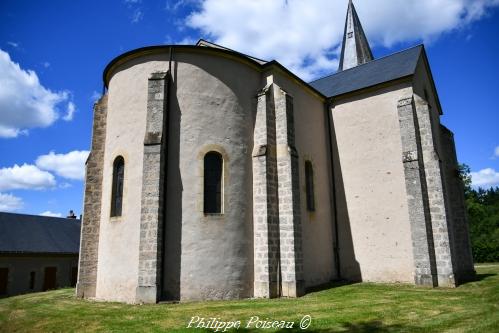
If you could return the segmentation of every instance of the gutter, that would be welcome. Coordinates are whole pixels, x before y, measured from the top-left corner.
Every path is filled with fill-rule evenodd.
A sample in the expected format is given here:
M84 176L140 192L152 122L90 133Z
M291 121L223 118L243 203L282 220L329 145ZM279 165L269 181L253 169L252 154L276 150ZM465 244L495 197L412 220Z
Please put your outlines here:
M332 203L334 219L333 223L334 227L334 238L333 247L335 266L337 274L337 279L341 281L341 269L339 251L340 247L339 246L338 223L337 198L335 170L334 165L334 160L332 134L332 123L331 114L329 109L332 104L332 98L326 99L325 107L325 111L327 120L329 151L330 162L331 168L331 182L332 187L330 193Z
M168 146L169 128L170 114L169 116L170 106L170 87L172 83L172 74L171 70L172 66L173 51L173 47L169 46L169 57L168 72L166 84L166 101L164 117L166 117L163 128L163 140L162 147L164 154L164 169L165 174L163 182L163 211L161 224L162 224L161 258L160 277L159 286L160 288L159 295L160 300L164 297L165 277L165 260L166 254L165 252L167 212L167 188L168 166L168 155L169 151Z

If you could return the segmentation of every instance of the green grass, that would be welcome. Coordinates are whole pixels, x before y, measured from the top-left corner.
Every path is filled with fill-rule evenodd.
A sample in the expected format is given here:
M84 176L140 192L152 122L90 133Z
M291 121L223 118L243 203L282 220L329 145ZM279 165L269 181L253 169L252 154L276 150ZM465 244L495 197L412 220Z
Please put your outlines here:
M243 327L252 316L258 316L262 319L295 321L295 329L283 329L279 332L299 332L299 322L304 315L310 315L313 321L307 332L499 332L499 264L485 264L476 266L478 275L477 280L454 289L439 288L435 289L416 287L408 285L373 284L367 283L333 286L328 289L311 293L299 299L249 300L197 302L176 304L132 305L81 300L74 297L74 289L65 289L0 299L0 332L154 332L213 331L206 329L186 329L187 324L193 315L207 318L216 317L226 321L240 320ZM249 332L263 331L253 328ZM263 330L269 332L278 330Z

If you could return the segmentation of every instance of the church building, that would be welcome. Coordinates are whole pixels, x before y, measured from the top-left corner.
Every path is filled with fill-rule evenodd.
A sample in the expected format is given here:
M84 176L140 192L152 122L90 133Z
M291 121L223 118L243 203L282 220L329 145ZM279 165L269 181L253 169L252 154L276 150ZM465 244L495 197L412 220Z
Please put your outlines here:
M87 163L77 291L78 297L133 303L153 303L164 300L192 300L291 297L303 296L308 289L337 280L404 283L435 287L452 287L474 276L464 199L452 132L440 123L441 107L423 44L375 60L353 4L349 1L338 73L307 83L276 61L266 61L202 40L195 45L168 45L145 47L122 54L110 62L102 74L106 92L94 107L92 145Z

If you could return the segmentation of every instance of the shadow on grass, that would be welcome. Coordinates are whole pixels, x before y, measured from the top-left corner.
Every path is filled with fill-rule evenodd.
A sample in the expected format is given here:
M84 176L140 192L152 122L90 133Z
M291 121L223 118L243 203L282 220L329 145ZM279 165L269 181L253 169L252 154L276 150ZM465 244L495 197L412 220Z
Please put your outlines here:
M487 273L485 274L476 274L474 279L471 281L481 281L490 277L495 276L498 274L491 273Z
M339 280L338 281L334 281L323 284L317 286L311 287L306 288L306 294L314 292L318 292L334 288L350 285L359 283L361 283L357 281Z
M357 324L347 323L342 323L343 329L336 331L339 332L360 333L361 332L393 332L408 331L412 331L415 329L408 326L398 324L390 325L383 324L383 321L369 321L371 322L355 323Z
M494 273L483 273L481 274L476 274L472 277L467 279L464 279L458 282L459 287L468 283L475 282L480 282L489 278L498 275Z
M316 329L312 328L302 329L300 327L296 327L288 329L284 328L272 332L285 333L295 333L299 332L306 333L330 333L341 332L352 333L375 332L387 333L396 332L412 332L417 330L417 327L397 324L391 325L386 325L381 321L375 320L373 321L354 323L340 323L338 328ZM261 332L266 330L255 328L241 328L237 330L230 330L226 332ZM199 332L214 332L214 330L204 329Z

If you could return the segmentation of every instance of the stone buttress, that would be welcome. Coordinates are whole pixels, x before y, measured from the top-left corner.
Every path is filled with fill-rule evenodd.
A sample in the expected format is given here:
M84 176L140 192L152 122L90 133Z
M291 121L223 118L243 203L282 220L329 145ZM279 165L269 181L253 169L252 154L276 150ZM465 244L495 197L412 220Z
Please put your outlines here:
M165 188L167 133L166 127L167 119L167 103L168 73L162 72L152 73L148 81L147 116L146 131L144 142L141 211L139 257L138 282L136 293L136 303L156 303L161 296L161 279L163 230L165 199Z
M398 102L398 110L401 133L403 153L402 158L404 165L413 248L416 284L451 287L455 285L451 248L451 233L448 212L449 208L445 197L444 174L438 154L431 119L431 111L426 101L415 95L411 97L402 99Z
M77 297L87 298L96 296L97 268L101 211L104 156L106 133L107 102L108 96L104 94L98 102L94 104L93 131L92 136L91 151L86 163L86 168L84 200L84 212L82 220L78 278L76 290Z
M302 295L304 286L302 274L303 266L301 236L298 160L298 155L295 148L293 107L292 98L274 83L270 83L258 94L257 109L254 133L253 166L253 203L254 237L254 297L270 298L282 296L287 297L296 297Z
M456 154L454 138L453 133L444 126L440 125L443 166L445 168L446 202L450 208L449 212L452 235L452 254L454 258L454 272L456 276L456 283L462 283L473 279L475 275L468 225L466 206L464 192L464 185L459 172L459 166Z

